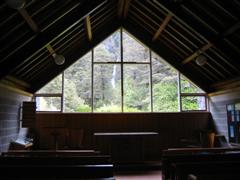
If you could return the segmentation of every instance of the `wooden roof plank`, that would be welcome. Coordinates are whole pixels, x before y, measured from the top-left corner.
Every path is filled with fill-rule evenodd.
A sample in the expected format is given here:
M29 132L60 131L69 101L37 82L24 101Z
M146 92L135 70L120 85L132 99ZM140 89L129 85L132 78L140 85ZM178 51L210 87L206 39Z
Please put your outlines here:
M28 91L32 92L36 92L38 90L48 82L62 72L65 68L69 66L78 59L85 54L95 46L99 43L101 42L108 36L119 28L120 26L119 22L116 21L116 20L112 20L114 21L111 21L107 24L98 32L98 36L97 36L93 39L91 43L86 39L88 41L81 41L81 43L74 47L71 47L69 52L65 52L65 58L69 60L65 62L65 66L57 66L54 71L49 72L48 70L49 69L47 69L40 74L45 74L47 71L48 73L48 78L46 78L43 76L38 75L38 76L33 80L38 82L39 83L35 83L33 87Z
M91 24L90 15L88 15L87 17L86 15L85 22L85 27L87 34L87 35L89 42L91 42L93 37L92 35L92 31Z
M99 2L93 1L80 5L67 14L53 25L47 29L43 32L39 33L35 38L28 42L22 47L7 57L1 60L0 63L0 79L7 75L19 64L37 51L42 48L47 44L54 40L55 38L63 33L68 29L70 28L76 23L96 9L107 2L107 0L103 0Z
M26 10L25 8L22 8L18 10L21 15L33 31L36 33L40 32L40 30L37 24L36 23L29 14Z
M158 40L157 39L161 34L162 32L166 27L171 19L172 19L173 15L174 14L169 13L165 18L161 24L159 28L155 34L154 35L152 39L152 41Z
M197 85L207 92L211 92L213 90L211 89L210 89L208 85L211 81L208 79L202 78L202 76L200 73L196 73L195 74L194 69L188 68L184 68L178 60L179 56L177 55L164 45L159 43L159 41L155 41L155 43L151 42L152 38L149 33L143 32L143 28L138 28L137 25L133 24L125 23L124 26L125 29L131 33L137 38L141 41L147 46L162 57L163 58L170 64L177 69L184 75L189 78Z

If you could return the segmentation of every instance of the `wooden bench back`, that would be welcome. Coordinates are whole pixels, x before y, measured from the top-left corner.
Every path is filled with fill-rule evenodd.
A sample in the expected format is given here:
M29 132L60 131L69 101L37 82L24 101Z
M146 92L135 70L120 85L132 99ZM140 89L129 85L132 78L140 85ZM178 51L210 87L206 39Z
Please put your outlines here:
M32 157L37 156L35 157L50 156L76 156L93 155L100 154L100 151L90 150L10 150L12 151L4 152L3 151L2 156L28 156Z
M1 178L14 180L17 179L37 179L41 178L48 179L57 179L55 178L64 179L84 179L91 178L89 179L100 178L113 178L113 166L110 156L106 155L86 155L82 156L43 156L39 157L35 156L31 157L32 156L0 156L0 166Z
M194 173L199 175L205 171L213 174L217 172L217 171L224 172L224 170L222 167L223 164L232 168L228 168L228 173L233 173L234 169L232 165L234 163L240 165L240 154L239 149L227 148L181 148L177 149L171 149L163 151L162 156L162 163L163 179L187 179L188 175ZM240 178L240 172L239 175Z

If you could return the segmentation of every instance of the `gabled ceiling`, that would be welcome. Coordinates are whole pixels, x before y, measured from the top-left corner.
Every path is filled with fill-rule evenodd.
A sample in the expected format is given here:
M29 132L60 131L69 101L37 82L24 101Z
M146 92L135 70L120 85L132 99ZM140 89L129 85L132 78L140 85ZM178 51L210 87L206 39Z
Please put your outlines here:
M26 0L25 8L17 9L11 9L3 0L0 5L0 42L1 46L0 53L0 78L3 83L7 83L16 87L32 93L36 91L86 53L120 27L124 28L162 57L182 73L207 92L214 92L218 90L240 86L240 12L240 1L236 0L227 1L209 0L147 0L143 1L135 0ZM65 63L60 66L55 64L51 55L47 47L51 46L57 53L64 55L66 59ZM196 64L195 59L199 54L203 54L207 59L207 63L202 66Z

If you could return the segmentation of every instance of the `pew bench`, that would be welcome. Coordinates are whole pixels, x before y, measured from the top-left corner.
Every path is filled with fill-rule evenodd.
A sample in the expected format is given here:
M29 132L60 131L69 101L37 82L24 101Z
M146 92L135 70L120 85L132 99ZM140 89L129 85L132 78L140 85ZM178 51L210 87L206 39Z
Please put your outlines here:
M233 174L240 179L240 174L236 169L234 165L237 165L238 168L240 164L240 153L239 149L227 148L178 148L174 149L164 150L162 154L162 166L163 178L164 180L175 179L181 180L182 179L188 179L189 174L193 174L198 177L203 176L216 176L219 174L226 175Z
M173 165L175 170L173 171L174 173L170 179L186 180L188 179L190 175L194 175L196 178L194 179L201 180L211 180L215 179L220 180L228 180L226 179L233 180L239 180L240 178L239 168L240 166L240 162L232 161L205 161L201 162L192 162L182 163L180 162L171 164Z
M0 165L1 179L11 180L24 179L50 179L97 179L113 179L113 166L110 156L106 155L86 155L82 156L43 156L39 157L35 156L31 157L32 156L0 156Z
M7 152L2 152L2 156L29 156L34 157L34 156L38 157L47 156L76 156L93 155L100 154L100 151L90 150L10 150Z

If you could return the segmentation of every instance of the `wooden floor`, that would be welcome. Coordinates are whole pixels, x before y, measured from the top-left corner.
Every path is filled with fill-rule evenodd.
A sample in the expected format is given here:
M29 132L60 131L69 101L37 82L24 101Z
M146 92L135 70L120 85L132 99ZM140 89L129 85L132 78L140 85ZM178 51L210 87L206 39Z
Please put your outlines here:
M116 172L114 176L116 179L117 180L162 180L162 174L160 170L148 170L146 171L126 171Z

